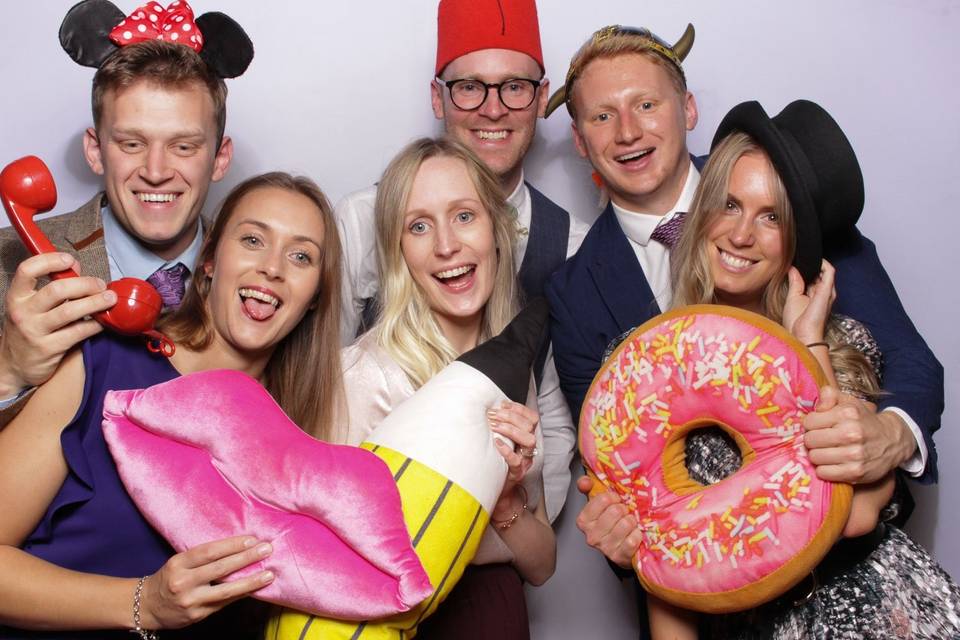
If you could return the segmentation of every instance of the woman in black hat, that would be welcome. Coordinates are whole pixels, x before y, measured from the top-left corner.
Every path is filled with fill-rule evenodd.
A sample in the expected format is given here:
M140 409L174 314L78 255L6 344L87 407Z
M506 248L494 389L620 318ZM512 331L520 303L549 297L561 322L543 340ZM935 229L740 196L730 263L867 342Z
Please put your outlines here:
M835 295L833 267L822 258L824 241L850 232L863 209L863 179L854 151L838 125L823 108L809 101L795 101L771 119L756 101L737 105L721 122L680 240L672 252L673 307L699 303L725 304L757 312L782 324L813 351L833 386L867 400L878 397L881 356L869 331L857 321L829 313ZM704 620L714 638L944 638L960 633L960 589L924 550L888 521L898 515L893 473L872 485L857 485L844 537L805 581L780 597L753 610ZM686 460L691 476L703 484L713 484L737 471L741 462L737 447L722 431L701 431L686 440ZM697 636L692 623L651 597L651 627L654 637Z

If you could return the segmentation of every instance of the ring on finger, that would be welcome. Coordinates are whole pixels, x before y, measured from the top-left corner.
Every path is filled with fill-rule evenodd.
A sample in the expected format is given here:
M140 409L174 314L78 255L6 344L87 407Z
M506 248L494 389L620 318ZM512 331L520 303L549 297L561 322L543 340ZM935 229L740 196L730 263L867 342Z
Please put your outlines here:
M531 458L535 457L538 453L537 446L530 449L526 449L522 447L517 451L522 457L527 458Z

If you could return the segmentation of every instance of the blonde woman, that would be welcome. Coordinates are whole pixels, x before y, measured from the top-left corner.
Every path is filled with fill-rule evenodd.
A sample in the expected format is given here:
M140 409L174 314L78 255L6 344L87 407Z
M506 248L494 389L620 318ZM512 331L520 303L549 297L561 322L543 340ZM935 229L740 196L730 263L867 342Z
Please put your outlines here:
M378 261L382 280L379 319L369 332L342 353L349 424L348 443L357 444L398 404L459 355L499 333L518 310L513 254L514 225L495 177L461 144L447 140L420 139L407 146L388 166L378 186L376 209ZM490 423L499 449L509 467L508 478L472 566L434 616L422 624L418 638L526 638L530 636L521 581L540 585L552 574L555 563L555 538L546 516L542 476L543 454L536 410L513 402L491 412Z
M859 217L863 202L862 178L855 154L836 122L818 104L797 100L771 119L755 101L734 107L721 124L682 235L671 256L675 306L699 303L719 303L754 311L780 323L809 348L823 368L832 387L821 396L821 405L836 402L836 389L868 400L877 397L881 358L871 334L859 322L829 313L835 297L833 267L822 258L823 244L834 234L847 233ZM949 638L960 632L960 589L926 552L887 520L895 517L894 472L874 483L856 485L850 518L840 540L808 578L782 596L751 611L709 619L713 638ZM691 476L703 484L717 483L741 466L737 449L716 431L687 438L686 457ZM648 595L653 638L697 637L691 618ZM808 424L807 443L819 433Z

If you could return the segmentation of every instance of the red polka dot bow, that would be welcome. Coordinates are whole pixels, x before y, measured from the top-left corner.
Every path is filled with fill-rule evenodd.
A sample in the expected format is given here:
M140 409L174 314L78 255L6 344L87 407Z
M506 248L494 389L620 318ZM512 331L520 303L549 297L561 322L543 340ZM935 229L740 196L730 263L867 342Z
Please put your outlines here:
M186 45L200 53L203 46L203 36L195 24L193 9L183 0L176 0L165 9L156 2L149 2L141 6L116 26L109 34L110 40L119 46L123 46L150 40L158 39Z

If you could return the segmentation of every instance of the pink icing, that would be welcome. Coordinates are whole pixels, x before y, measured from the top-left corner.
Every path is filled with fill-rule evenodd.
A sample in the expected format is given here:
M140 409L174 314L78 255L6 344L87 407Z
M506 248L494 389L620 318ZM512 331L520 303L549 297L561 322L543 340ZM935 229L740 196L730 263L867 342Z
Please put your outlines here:
M815 378L788 343L742 320L712 312L669 318L625 342L600 370L585 401L580 422L580 447L585 464L635 512L646 535L634 563L646 581L670 589L693 593L715 593L741 588L772 573L801 551L819 529L831 502L832 484L818 480L802 444L802 418L816 403L819 391ZM661 456L675 429L697 419L722 422L740 432L757 453L756 458L727 479L693 494L678 496L666 486Z

